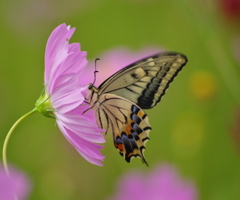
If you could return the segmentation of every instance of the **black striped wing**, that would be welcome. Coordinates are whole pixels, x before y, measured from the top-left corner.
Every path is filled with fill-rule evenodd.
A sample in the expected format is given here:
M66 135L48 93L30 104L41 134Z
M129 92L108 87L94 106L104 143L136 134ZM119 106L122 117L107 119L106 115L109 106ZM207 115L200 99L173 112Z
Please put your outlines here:
M169 85L173 80L178 73L187 62L187 58L183 55L178 53L164 53L155 55L139 61L132 64L124 68L113 75L105 81L99 86L99 94L111 93L127 99L133 102L139 106L143 109L149 109L155 106L161 99Z

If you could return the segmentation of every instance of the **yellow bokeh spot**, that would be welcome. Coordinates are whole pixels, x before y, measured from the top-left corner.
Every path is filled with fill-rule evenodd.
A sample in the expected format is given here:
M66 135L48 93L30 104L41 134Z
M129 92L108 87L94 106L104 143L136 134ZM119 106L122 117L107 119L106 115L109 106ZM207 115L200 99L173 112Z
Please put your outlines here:
M199 72L195 72L190 79L190 89L191 93L197 100L204 101L212 99L216 94L217 90L217 83L214 76L209 72L207 71L197 71Z
M200 115L194 112L187 112L179 115L176 119L175 124L174 122L171 138L171 142L173 146L173 149L175 149L177 153L186 156L191 156L197 153L200 149L204 136L205 129L204 126L204 121Z

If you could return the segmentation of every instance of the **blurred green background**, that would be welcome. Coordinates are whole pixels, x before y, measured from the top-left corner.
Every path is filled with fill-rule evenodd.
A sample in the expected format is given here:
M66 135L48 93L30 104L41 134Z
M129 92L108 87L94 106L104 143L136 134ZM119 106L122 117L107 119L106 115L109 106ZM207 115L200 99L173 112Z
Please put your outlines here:
M54 120L35 114L23 121L13 134L8 147L8 161L27 173L33 184L30 199L58 200L87 199L102 200L114 194L116 181L127 171L137 169L151 171L156 164L168 162L176 166L184 178L192 180L197 185L199 199L210 200L240 199L240 116L240 110L239 106L240 98L240 7L228 5L227 0L192 1L188 0L77 0L36 0L8 1L4 0L0 2L1 16L0 85L1 96L0 111L0 141L2 145L7 132L13 123L21 116L32 109L43 88L44 56L45 46L48 38L53 29L64 22L78 28L70 42L80 42L83 50L88 51L88 59L92 60L113 48L126 47L137 52L147 46L153 46L172 51L177 51L186 55L189 60L188 64L178 76L158 106L151 110L147 110L153 130L150 134L150 140L147 144L146 158L150 166L146 167L139 159L133 159L131 163L126 163L112 144L112 135L106 136L107 141L103 153L106 157L103 167L94 166L82 158L63 136L56 125Z

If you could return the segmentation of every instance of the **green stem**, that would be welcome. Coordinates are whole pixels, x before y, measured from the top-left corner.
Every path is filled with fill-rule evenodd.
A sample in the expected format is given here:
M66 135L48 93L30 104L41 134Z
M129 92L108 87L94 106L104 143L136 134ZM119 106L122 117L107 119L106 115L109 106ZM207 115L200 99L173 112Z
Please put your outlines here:
M9 174L9 172L7 162L7 156L6 154L8 142L12 133L21 121L32 114L36 112L37 110L35 107L33 110L27 113L18 119L13 125L7 134L7 135L4 142L3 147L2 155L3 157L3 162L4 168L7 174Z

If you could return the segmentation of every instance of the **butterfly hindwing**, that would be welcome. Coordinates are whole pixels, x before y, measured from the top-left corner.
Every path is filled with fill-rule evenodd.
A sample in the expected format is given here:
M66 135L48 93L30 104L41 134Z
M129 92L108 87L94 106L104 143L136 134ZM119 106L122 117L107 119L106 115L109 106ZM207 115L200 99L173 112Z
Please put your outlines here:
M149 124L147 115L140 107L128 100L124 98L117 96L113 94L102 94L98 100L100 106L95 106L92 108L95 112L99 127L106 130L106 132L112 131L114 146L119 149L120 154L124 157L127 162L131 162L130 161L132 157L140 157L145 164L146 162L143 152L146 148L145 146L147 141L149 140L149 133L151 129ZM102 123L106 121L108 123Z
M154 107L161 99L169 85L173 80L178 73L187 62L187 59L184 55L176 53L163 53L142 60L134 63L126 67L119 71L102 83L99 87L99 93L110 93L126 98L140 106L143 109L148 109Z

